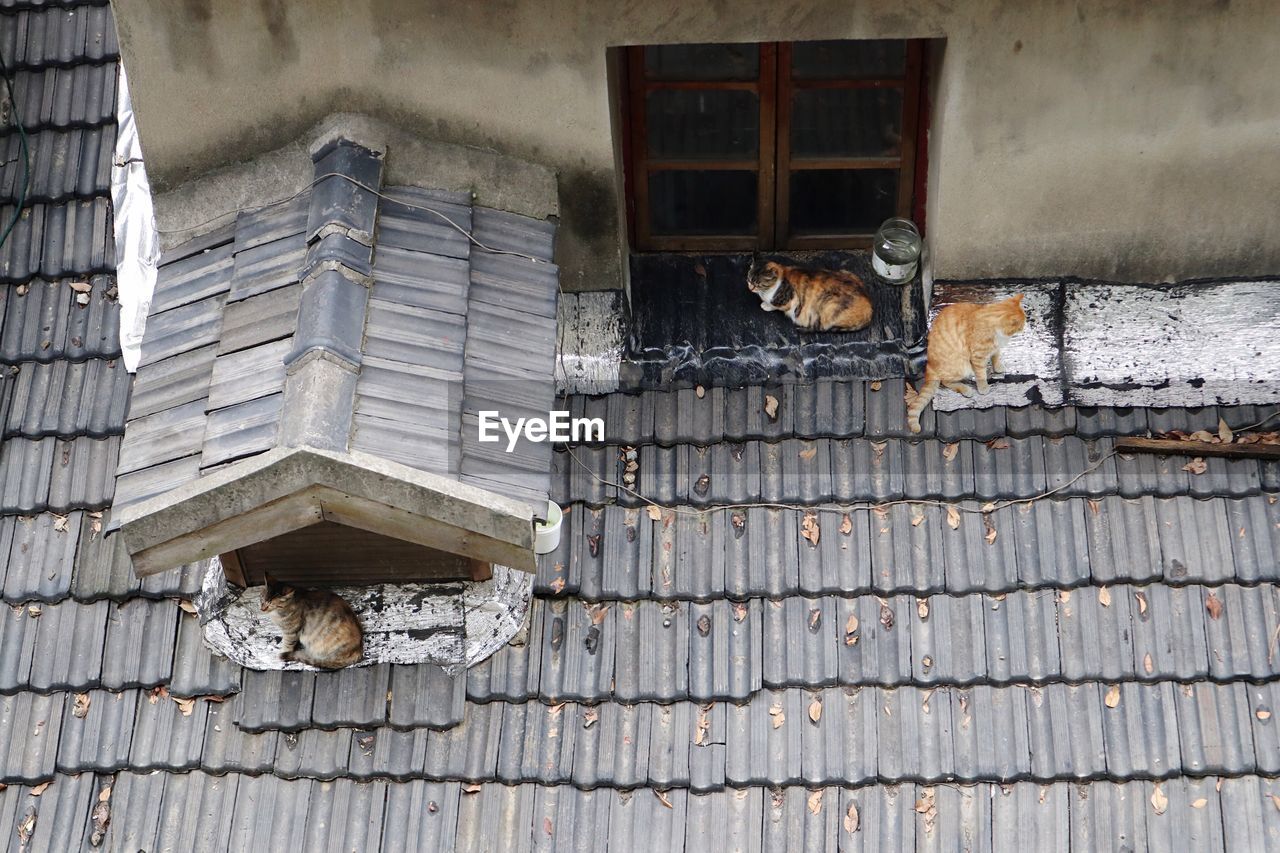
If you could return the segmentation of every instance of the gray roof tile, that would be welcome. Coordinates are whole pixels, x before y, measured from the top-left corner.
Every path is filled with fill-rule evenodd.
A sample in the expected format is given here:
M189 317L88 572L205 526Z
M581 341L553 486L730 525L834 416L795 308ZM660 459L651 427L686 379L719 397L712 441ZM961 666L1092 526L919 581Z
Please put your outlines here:
M216 348L211 345L186 352L157 363L153 370L143 371L135 378L128 416L133 419L155 414L162 411L207 398Z
M141 363L143 367L156 364L167 358L218 342L225 296L217 295L164 312L149 316Z
M207 406L209 410L215 410L283 392L285 380L285 370L284 361L292 346L292 339L284 339L228 354L219 355L214 362Z
M247 248L240 243L238 231L232 272L230 277L228 302L233 303L295 284L299 281L299 275L306 257L306 240L300 231L270 242Z
M91 287L89 303L83 306L74 301L75 294L66 281L30 281L22 294L22 287L0 287L0 303L3 307L3 320L0 324L0 362L13 364L28 361L46 362L63 358L78 360L97 357L110 359L120 356L120 346L118 334L119 312L118 304L106 294L114 288L114 280L108 276L90 276Z
M126 474L197 454L201 451L207 401L201 399L134 419L130 423L129 439L122 449L117 473Z
M110 692L95 689L84 692L88 702L83 717L76 717L76 709L81 706L74 697L65 702L57 760L58 771L65 773L80 773L91 771L110 773L128 765L133 735L133 729L139 701L146 701L141 691Z
M235 724L248 731L259 731L271 729L294 731L304 728L310 724L313 699L315 694L316 673L292 671L259 671L245 670L242 676L241 691L234 701Z
M180 697L189 697L215 695L222 696L239 691L241 668L213 652L204 644L199 620L195 615L185 613L178 618L176 650L172 657L173 672L167 686L171 694Z
M102 653L102 687L114 690L138 686L160 684L169 681L172 671L177 624L182 612L172 601L135 599L120 605L112 605L106 625L106 638Z
M21 602L30 600L55 601L64 597L70 588L74 558L80 535L81 513L75 512L65 516L43 513L32 517L0 516L0 557L4 558L0 570L4 601Z
M424 728L447 728L459 724L464 716L468 682L476 669L470 670L467 676L450 677L439 667L429 664L391 667L389 695L389 724L395 727L409 729ZM490 673L496 668L494 664L487 664Z
M277 732L247 733L234 724L232 710L228 704L208 704L200 765L202 769L215 773L229 772L268 773L273 771L279 738L283 736Z
M390 665L383 664L374 666L342 669L334 673L317 673L311 723L320 728L347 727L365 728L384 724L387 719L387 695L390 685Z
M149 313L158 314L179 307L227 293L231 284L231 279L234 244L230 241L174 261L162 263L158 270L154 294Z
M28 608L28 618L36 617L37 627L36 643L26 687L36 691L65 690L76 687L96 685L100 677L103 658L103 639L111 606L106 602L83 605L66 602L41 607L37 615Z
M225 311L217 352L223 355L278 340L291 338L295 331L302 288L301 284L294 284L228 304Z
M116 62L110 61L99 65L89 64L18 71L12 76L15 99L22 114L22 122L29 133L50 128L61 129L95 126L114 122L118 70Z
M10 696L0 696L0 752L0 778L6 783L37 783L49 780L54 772L56 755L62 721L64 694L43 695L32 693L21 693Z
M284 393L277 393L210 412L207 419L200 465L204 469L266 451L274 446L278 432Z
M129 375L120 362L92 359L76 363L61 360L47 363L29 363L18 366L17 373L0 383L0 412L9 411L3 427L5 434L29 437L86 435L101 437L121 432L129 396Z
M195 702L189 713L183 713L178 703L167 696L148 692L140 694L133 729L129 758L129 768L140 770L152 770L161 769L175 771L191 769L199 766L209 703L201 701Z

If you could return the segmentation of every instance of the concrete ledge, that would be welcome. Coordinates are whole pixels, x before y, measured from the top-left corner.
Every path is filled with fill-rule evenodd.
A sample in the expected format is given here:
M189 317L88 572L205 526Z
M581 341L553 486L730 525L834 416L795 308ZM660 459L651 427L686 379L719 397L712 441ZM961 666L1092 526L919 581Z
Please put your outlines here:
M138 576L145 576L259 542L325 519L472 558L530 572L537 568L533 552L533 514L530 506L493 493L366 454L334 452L308 448L278 448L226 467L164 494L128 507L120 518L122 535Z

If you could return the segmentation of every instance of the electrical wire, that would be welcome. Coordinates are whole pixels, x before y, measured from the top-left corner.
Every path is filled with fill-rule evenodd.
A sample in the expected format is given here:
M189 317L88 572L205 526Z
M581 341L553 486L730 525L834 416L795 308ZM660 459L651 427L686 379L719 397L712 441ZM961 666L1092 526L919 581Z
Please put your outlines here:
M31 172L31 163L28 136L21 119L21 114L14 90L12 78L8 64L0 51L0 72L3 76L8 94L14 124L18 130L20 142L20 149L23 165L23 175L21 187L17 198L13 215L0 236L0 246L4 245L21 217L28 197Z

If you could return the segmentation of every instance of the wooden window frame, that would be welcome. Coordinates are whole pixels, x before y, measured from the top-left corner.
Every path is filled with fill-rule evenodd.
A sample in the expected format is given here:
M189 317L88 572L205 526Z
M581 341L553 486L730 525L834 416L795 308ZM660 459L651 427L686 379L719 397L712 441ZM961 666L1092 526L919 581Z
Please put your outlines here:
M923 146L918 134L924 126L925 41L905 40L906 58L903 78L794 79L791 74L793 42L759 42L759 66L756 80L726 81L683 81L646 79L644 46L626 47L623 66L625 94L623 148L626 209L631 242L637 251L717 251L828 248L869 248L873 234L865 233L795 235L790 233L790 172L808 169L899 169L895 216L912 217L924 172L917 175L917 166ZM902 141L898 157L792 158L790 151L790 118L793 91L808 88L899 88L903 90ZM661 159L648 157L646 95L658 89L747 90L757 93L760 112L758 158L754 160L701 158ZM753 171L757 173L757 233L753 235L652 235L648 186L651 172L681 169Z

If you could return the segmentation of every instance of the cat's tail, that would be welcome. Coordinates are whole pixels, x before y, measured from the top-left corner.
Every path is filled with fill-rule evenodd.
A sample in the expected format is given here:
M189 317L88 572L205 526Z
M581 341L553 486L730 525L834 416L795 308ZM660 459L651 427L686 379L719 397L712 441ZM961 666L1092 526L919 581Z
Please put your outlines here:
M940 386L940 380L933 377L928 369L926 369L923 381L915 397L907 404L907 423L909 430L913 433L919 433L921 429L919 418L921 414L935 395Z

